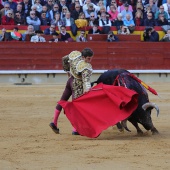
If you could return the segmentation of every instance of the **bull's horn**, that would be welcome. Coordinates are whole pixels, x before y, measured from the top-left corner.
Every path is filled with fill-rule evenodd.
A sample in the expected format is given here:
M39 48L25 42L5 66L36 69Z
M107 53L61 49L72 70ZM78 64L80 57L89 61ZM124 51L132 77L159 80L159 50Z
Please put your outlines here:
M122 121L121 122L121 126L122 124L123 128L126 128L124 129L128 131L131 132L128 128L127 125L127 119L126 119Z
M143 110L145 110L150 107L151 107L155 108L157 112L157 117L159 114L159 107L154 103L149 102L142 105Z

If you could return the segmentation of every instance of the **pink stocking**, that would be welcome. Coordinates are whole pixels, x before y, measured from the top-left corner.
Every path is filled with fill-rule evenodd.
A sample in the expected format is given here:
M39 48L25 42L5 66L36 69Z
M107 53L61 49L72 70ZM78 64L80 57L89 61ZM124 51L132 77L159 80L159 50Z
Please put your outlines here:
M56 109L55 110L54 115L53 122L56 126L57 127L58 118L60 114L60 111Z

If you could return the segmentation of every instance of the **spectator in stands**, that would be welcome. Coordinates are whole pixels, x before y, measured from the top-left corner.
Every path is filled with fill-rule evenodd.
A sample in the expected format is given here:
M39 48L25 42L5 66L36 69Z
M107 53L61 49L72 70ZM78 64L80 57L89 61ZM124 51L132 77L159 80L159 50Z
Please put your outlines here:
M13 31L11 32L11 36L12 40L11 38L12 42L13 40L18 41L22 41L22 34L17 31L19 30L18 27L14 27Z
M151 9L152 13L153 11L154 16L155 14L158 9L157 5L154 3L154 0L149 0L149 3L145 5L147 6L145 6L147 9L148 5Z
M44 32L45 35L53 35L51 34L56 33L56 26L53 24L52 23L50 27L45 29Z
M53 9L53 0L47 0L47 4L44 6L47 6L47 10L50 11Z
M50 16L51 20L53 20L55 16L56 13L60 13L58 4L56 3L55 3L52 10L50 10L49 14L50 12Z
M154 18L153 19L153 14L152 13L148 13L147 16L147 17L144 21L144 26L148 26L153 27L157 25L157 24Z
M90 15L90 17L88 21L88 25L90 26L99 25L99 23L98 19L95 18L95 16L94 12L91 12Z
M88 22L86 18L85 20L85 14L83 12L79 14L79 17L76 21L75 19L75 23L78 28L82 28L88 26Z
M144 22L142 12L141 11L137 11L135 14L134 22L136 26L144 26Z
M101 19L99 21L99 25L100 27L107 26L111 26L112 25L110 20L107 18L106 13L102 13L101 15Z
M88 34L101 34L101 30L99 28L98 30L98 25L96 24L95 23L91 29L89 29Z
M26 17L26 23L29 25L33 25L40 26L41 22L40 20L36 15L35 11L30 11L30 16Z
M159 41L159 34L155 31L153 27L146 27L146 29L145 29L143 34L144 40L144 41L157 42Z
M114 35L113 31L109 31L107 38L107 42L114 42L119 41L118 37Z
M76 42L87 42L87 41L86 37L85 32L84 30L81 30L80 33L81 34L76 37Z
M40 13L46 13L46 18L49 18L47 19L51 21L51 18L50 11L47 10L47 6L42 6L42 12Z
M65 17L62 19L63 25L68 26L73 26L71 25L75 24L75 22L73 18L71 18L71 15L69 11L67 13L66 11Z
M128 11L130 11L132 13L133 12L133 9L131 5L128 4L128 1L122 1L123 4L121 6L118 6L118 11L119 13L122 13L122 11L124 11L124 10L127 11L127 9L128 9ZM128 7L128 8L127 8Z
M69 33L66 32L66 27L65 26L61 26L60 31L61 42L62 41L68 42L73 40L72 39Z
M31 10L35 12L36 16L40 19L41 15L41 13L37 11L37 6L36 5L32 5Z
M40 42L46 42L45 38L41 36L43 33L41 30L37 30L36 32L35 30L36 35L31 37L31 42L35 42L33 43Z
M127 19L123 20L124 26L127 26L131 34L132 33L133 33L135 29L135 24L133 18L132 20L130 14L126 14L126 18Z
M14 18L16 13L20 13L22 18L26 19L25 18L25 14L22 8L22 5L21 4L17 4L16 10L14 12Z
M105 13L107 18L109 19L110 17L110 15L106 10L105 6L101 6L99 11L97 13L97 18L99 21L102 17L101 16L102 13Z
M31 0L22 0L24 1L20 3L22 6L22 8L24 12L24 16L28 17L26 16L28 16L30 11L31 11L31 7L32 5L30 1Z
M63 21L61 20L60 15L59 13L56 13L54 18L55 19L51 20L51 24L59 27L59 28L63 25Z
M16 12L15 15L14 19L15 25L25 25L26 24L25 19L23 16L22 17L20 12Z
M170 42L170 29L168 29L166 34L164 36L160 41L165 42Z
M96 2L96 4L99 8L105 6L106 8L106 5L105 5L103 0L99 0L97 4Z
M62 8L62 12L60 13L60 17L61 19L65 18L66 13L70 11L68 10L67 6L63 6Z
M168 13L168 19L170 23L170 0L167 0L167 3L164 3L162 6L164 7L164 11Z
M0 2L0 10L4 8L4 5L3 7L1 0Z
M106 12L107 10L107 13L110 9L110 5L114 5L116 8L117 10L118 8L118 6L116 0L111 0L111 2L107 4Z
M0 35L0 41L5 41L5 37L6 29L4 28L2 28L1 32L3 33L1 34Z
M8 10L5 16L2 17L1 24L4 25L14 25L15 23L14 24L14 19L12 18L13 12L12 10Z
M16 10L17 4L16 2L13 2L13 0L8 0L8 2L10 5L10 10L11 8L14 12Z
M137 1L136 8L134 11L134 15L137 11L141 11L142 14L144 11L144 7L142 3L142 2L139 1L138 3Z
M75 20L77 20L79 18L79 14L83 12L81 7L80 4L75 4L75 10L71 11L71 17ZM79 1L77 0L74 2Z
M131 34L130 33L130 32L127 26L122 26L121 26L119 31L118 29L118 34L127 35Z
M117 17L117 19L114 23L114 26L116 26L117 30L120 30L120 27L123 26L122 14L120 12Z
M95 8L94 8L92 3L91 3L87 5L89 6L88 7L87 10L84 11L85 17L88 21L90 17L90 13L93 12L96 19L97 17L97 12Z
M42 12L42 6L40 2L40 0L35 0L34 6L36 6L36 10L40 13Z
M152 7L149 6L145 7L145 10L143 14L145 15L143 15L144 17L143 16L144 20L147 18L148 13L152 13L153 18L154 18L154 14L151 10L151 8Z
M52 34L53 38L48 42L56 42L56 43L61 41L60 37L59 39L59 35L57 32L53 33Z
M30 41L32 36L36 35L35 34L35 31L33 26L32 25L28 25L27 29L22 35L22 41Z
M126 20L126 14L130 14L132 20L133 18L132 12L129 8L129 4L125 3L124 5L125 9L121 11L121 13L124 21L125 18Z
M66 0L59 0L59 4L58 2L59 6L59 8L60 14L63 10L63 7L67 8L67 12L68 11L68 7L66 3Z
M78 8L82 11L80 12L84 12L82 10L82 8L80 4L79 0L72 0L72 1L69 5L69 10L71 13L76 10L76 6L80 6L80 8ZM78 16L77 17L78 19Z
M164 16L165 15L159 14L159 16L157 20L156 19L157 25L158 26L168 25L169 24L168 21Z
M159 8L159 9L155 14L155 19L159 19L158 18L160 14L164 16L164 18L168 20L168 13L164 11L164 6L162 4Z
M83 10L84 14L85 12L88 8L89 3L90 4L93 4L93 6L97 12L98 11L100 10L100 7L91 2L91 0L86 0L83 6Z
M110 6L110 10L108 12L109 16L110 15L109 19L111 22L113 27L115 20L117 20L118 13L117 8L115 5L111 4Z
M0 10L0 15L2 20L2 17L7 15L7 11L9 10L13 11L14 10L10 9L10 6L8 2L5 2L4 7L4 8ZM14 18L14 13L12 11L12 18Z
M43 13L42 11L40 20L41 22L42 27L43 26L47 26L48 24L48 26L51 24L51 20L50 19L46 17L46 13L44 11Z

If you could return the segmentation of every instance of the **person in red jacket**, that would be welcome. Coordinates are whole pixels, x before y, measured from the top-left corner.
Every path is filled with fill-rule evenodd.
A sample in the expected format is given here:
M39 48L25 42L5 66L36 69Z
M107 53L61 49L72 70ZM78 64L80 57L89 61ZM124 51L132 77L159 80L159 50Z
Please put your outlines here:
M14 25L14 19L12 17L13 11L12 10L8 10L6 15L2 17L2 19L1 24L4 25Z

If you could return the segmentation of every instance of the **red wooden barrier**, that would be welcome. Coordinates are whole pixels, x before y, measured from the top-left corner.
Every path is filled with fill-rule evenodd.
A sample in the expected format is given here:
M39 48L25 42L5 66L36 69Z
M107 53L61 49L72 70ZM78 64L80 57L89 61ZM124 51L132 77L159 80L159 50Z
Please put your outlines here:
M146 70L158 69L169 70L170 68L170 52L169 43L157 42L155 43L151 42L118 42L114 43L102 42L90 42L80 43L74 42L66 43L62 42L56 43L42 43L20 42L0 42L0 70L62 70L61 58L65 55L69 54L73 50L81 50L86 47L92 48L94 52L94 57L92 61L93 67L96 70L108 69L117 68L123 68L133 70L137 70L141 69Z
M128 35L122 35L118 34L120 35L115 35L118 37L119 41L141 41L141 35L134 34ZM107 34L88 34L87 36L87 40L90 41L107 41Z
M0 25L0 29L5 28L8 30L13 30L14 27L18 27L20 31L21 30L27 30L27 26L19 25ZM143 31L145 28L145 26L136 26L135 29L135 31ZM156 26L153 28L157 31L162 31L162 30L161 26ZM78 30L82 30L82 29L87 31L92 27L87 26L89 27L82 28ZM43 30L44 30L50 26L40 26L40 29ZM117 30L115 26L112 26L111 29L111 31L117 31ZM70 31L70 27L66 27L67 31ZM56 27L56 30L58 30L58 27ZM101 29L100 26L99 28Z

